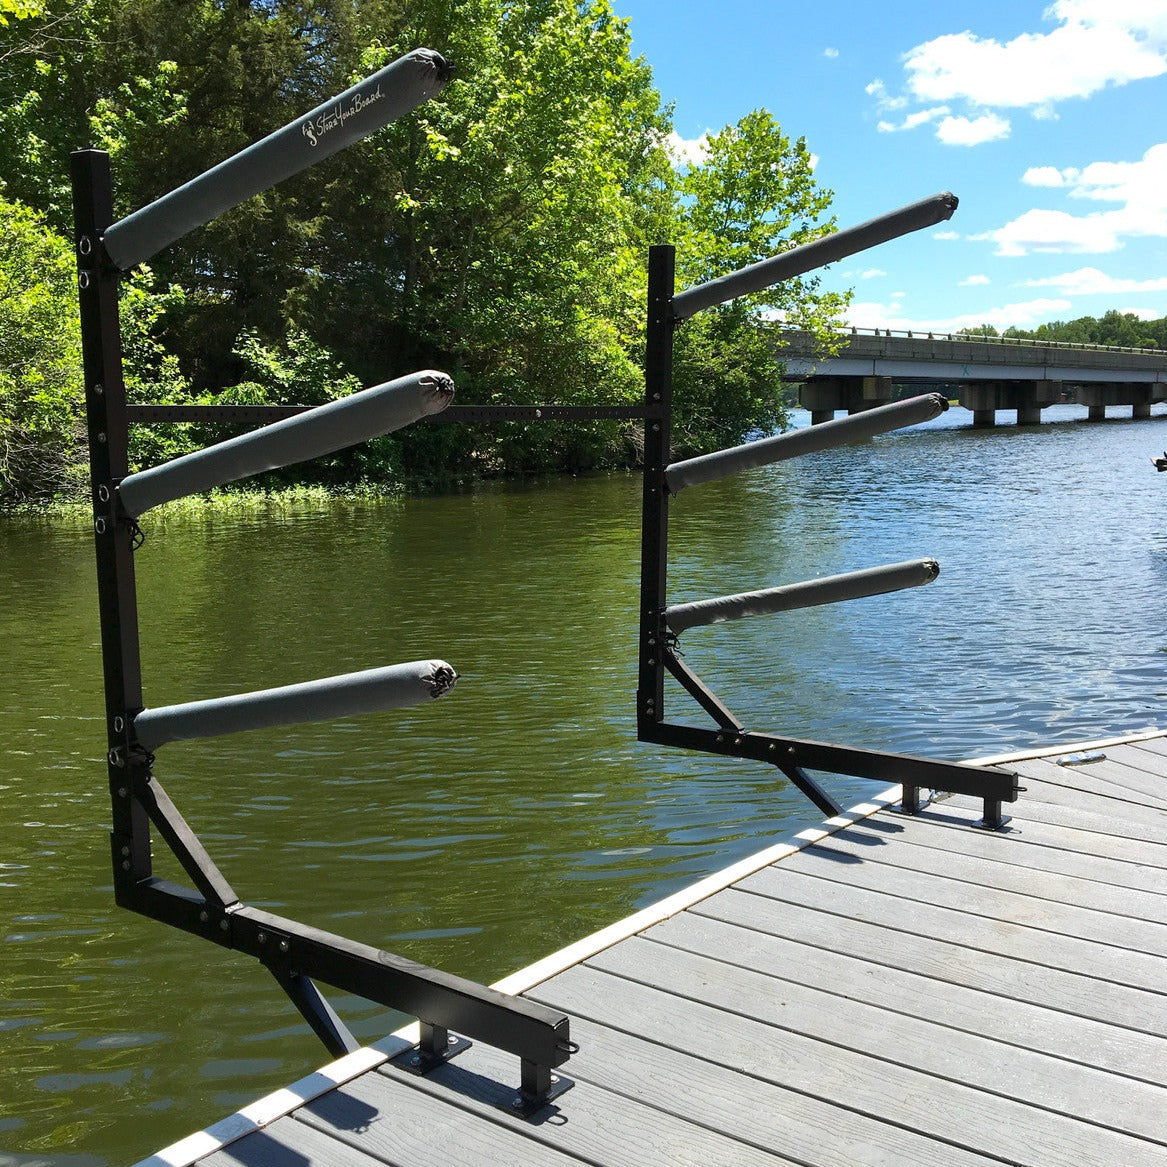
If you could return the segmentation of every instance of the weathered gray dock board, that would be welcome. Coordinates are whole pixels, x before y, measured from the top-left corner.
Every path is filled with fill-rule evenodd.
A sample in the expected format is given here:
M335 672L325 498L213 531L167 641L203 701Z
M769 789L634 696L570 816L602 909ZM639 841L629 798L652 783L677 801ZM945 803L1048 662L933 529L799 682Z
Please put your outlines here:
M409 1075L386 1061L407 1043L400 1037L356 1054L146 1161L152 1167L198 1162L205 1167L367 1167L435 1161L457 1165L802 1165L806 1167L1023 1165L1027 1167L1167 1167L1167 734L1010 760L1028 788L1004 833L976 830L980 809L972 800L950 798L909 819L889 809L894 791L521 972L500 985L570 1013L579 1051L565 1068L577 1085L529 1120L508 1111L519 1069L513 1059L478 1045L424 1079Z

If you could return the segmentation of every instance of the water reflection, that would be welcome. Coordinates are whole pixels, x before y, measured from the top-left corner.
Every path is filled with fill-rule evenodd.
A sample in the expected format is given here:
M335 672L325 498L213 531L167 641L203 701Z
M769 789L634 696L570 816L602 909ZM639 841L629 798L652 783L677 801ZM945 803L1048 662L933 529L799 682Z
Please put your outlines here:
M483 980L503 975L816 817L802 797L766 768L640 745L632 740L639 480L618 476L482 489L459 495L248 515L153 519L138 560L147 700L158 705L434 655L450 660L463 676L453 695L422 710L164 747L157 774L246 900ZM943 566L936 583L893 596L686 632L685 658L752 727L951 758L1135 730L1165 720L1167 641L1159 611L1167 577L1166 483L1146 461L1163 444L1161 420L970 432L955 413L914 431L683 492L673 504L672 599L684 601L925 555ZM322 1050L255 964L114 908L110 885L91 540L84 522L18 519L0 525L8 591L0 620L10 664L0 681L3 812L0 1044L9 1072L0 1091L0 1162L128 1162L319 1064ZM383 1009L338 994L337 1005L362 1038L377 1038L395 1023ZM867 790L859 781L834 780L832 791L848 802ZM700 723L701 713L672 690L677 716ZM158 873L180 874L159 846Z

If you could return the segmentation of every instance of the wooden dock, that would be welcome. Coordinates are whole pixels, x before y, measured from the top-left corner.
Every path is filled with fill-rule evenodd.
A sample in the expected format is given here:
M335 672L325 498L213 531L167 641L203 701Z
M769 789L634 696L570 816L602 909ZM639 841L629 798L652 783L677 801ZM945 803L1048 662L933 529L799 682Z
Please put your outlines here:
M914 819L894 812L894 790L630 918L499 984L568 1013L580 1051L563 1067L576 1085L529 1119L512 1113L518 1061L478 1044L423 1079L387 1061L408 1044L399 1036L357 1053L142 1162L143 1166L352 1167L428 1163L533 1167L653 1165L966 1167L1002 1163L1041 1167L1167 1167L1167 733L996 759L1021 772L1026 789L1003 833L978 831L979 804L957 796L935 803Z

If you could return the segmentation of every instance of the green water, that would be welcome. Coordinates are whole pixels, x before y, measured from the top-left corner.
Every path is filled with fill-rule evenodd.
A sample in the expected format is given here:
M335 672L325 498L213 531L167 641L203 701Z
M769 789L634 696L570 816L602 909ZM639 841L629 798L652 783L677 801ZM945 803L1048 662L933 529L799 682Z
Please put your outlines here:
M618 476L495 486L440 497L153 519L138 561L146 702L164 704L436 655L462 674L454 694L419 710L163 747L155 771L244 900L477 979L492 981L817 818L803 798L768 769L640 745L632 739L640 480ZM1146 460L1164 447L1164 419L1087 425L1055 409L1041 428L972 432L959 412L919 430L683 493L674 504L671 599L685 600L931 554L942 562L940 580L910 593L685 634L685 657L754 728L949 757L1078 740L1166 723L1167 637L1160 612L1167 578L1167 482ZM91 532L81 521L13 518L0 522L4 586L0 742L0 978L0 1167L130 1163L327 1061L323 1049L256 963L112 906ZM366 1001L330 995L359 1037L373 1041L399 1021ZM836 797L853 802L872 788L859 780L826 779ZM704 724L699 710L670 695L677 718ZM158 873L176 873L157 843Z

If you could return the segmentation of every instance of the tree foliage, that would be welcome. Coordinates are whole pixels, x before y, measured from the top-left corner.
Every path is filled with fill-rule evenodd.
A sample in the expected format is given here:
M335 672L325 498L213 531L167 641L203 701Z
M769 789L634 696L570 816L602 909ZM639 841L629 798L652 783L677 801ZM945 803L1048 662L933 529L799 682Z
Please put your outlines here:
M428 44L456 61L456 78L437 99L370 138L234 209L155 256L148 301L135 300L145 379L171 400L309 400L430 366L449 370L463 403L624 403L641 394L646 248L661 241L677 244L680 286L699 282L830 231L829 194L816 186L805 141L788 137L768 111L757 110L712 137L700 164L679 169L665 150L672 121L644 60L632 56L628 27L605 0L363 0L360 4L294 0L46 0L0 30L0 179L8 196L34 209L61 235L69 234L68 153L89 143L112 155L117 215L125 214L179 185L415 46ZM770 321L777 318L822 331L843 302L806 278L691 320L678 332L677 442L692 453L783 422ZM636 446L617 423L480 430L433 424L322 469L330 480L583 468L629 461ZM141 439L147 461L208 437L189 426Z
M990 325L963 330L963 334L972 336L997 337L1131 348L1167 349L1167 317L1149 320L1142 319L1133 313L1110 310L1100 318L1086 316L1067 321L1052 321L1029 330L1011 326L1001 331Z

